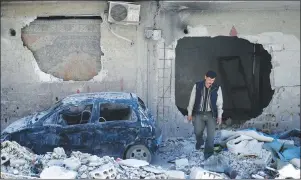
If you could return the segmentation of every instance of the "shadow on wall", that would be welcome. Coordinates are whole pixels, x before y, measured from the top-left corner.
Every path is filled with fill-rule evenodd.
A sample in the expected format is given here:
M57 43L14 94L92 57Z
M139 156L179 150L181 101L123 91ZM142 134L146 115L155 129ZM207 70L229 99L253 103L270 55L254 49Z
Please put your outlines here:
M223 117L226 118L230 117L238 123L256 117L261 114L263 109L268 105L272 98L274 92L271 88L269 76L272 68L271 59L271 55L259 44L253 44L246 40L235 37L219 36L214 38L208 37L186 37L179 40L176 48L175 89L176 105L183 115L187 115L187 108L192 88L195 82L204 79L205 73L209 70L213 70L217 72L216 82L222 87L224 104L224 112Z

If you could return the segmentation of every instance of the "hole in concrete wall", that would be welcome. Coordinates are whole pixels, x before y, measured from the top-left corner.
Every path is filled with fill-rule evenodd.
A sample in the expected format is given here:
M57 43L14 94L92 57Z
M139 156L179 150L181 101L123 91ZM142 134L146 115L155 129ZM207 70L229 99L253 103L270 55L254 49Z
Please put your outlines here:
M15 30L11 28L9 31L11 36L16 36L16 31Z
M184 34L188 34L188 29L186 28L183 30Z
M22 28L21 37L24 44L29 50L31 50L35 58L40 69L44 72L52 75L65 81L71 80L78 81L86 81L91 79L98 74L101 69L101 54L102 54L100 46L100 27L102 20L100 16L80 17L51 16L49 17L39 17L27 26Z
M213 38L209 37L186 37L179 40L176 48L175 73L175 87L176 105L183 115L187 115L187 108L191 91L194 84L198 81L204 79L205 73L209 70L214 70L217 74L216 83L221 85L223 93L224 108L223 118L231 117L234 123L240 123L245 120L256 117L262 113L263 109L268 105L272 98L274 92L271 88L269 76L272 68L271 59L271 55L259 44L253 44L246 40L235 37L218 36Z

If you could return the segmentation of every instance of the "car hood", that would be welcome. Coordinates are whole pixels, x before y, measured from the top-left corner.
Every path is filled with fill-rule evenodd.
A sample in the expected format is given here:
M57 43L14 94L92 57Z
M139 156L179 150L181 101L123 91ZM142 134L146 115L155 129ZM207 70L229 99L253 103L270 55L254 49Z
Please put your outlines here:
M27 116L15 121L4 129L2 132L2 134L7 133L12 133L26 128L35 123L36 123L39 118L40 114L39 113L35 113L35 114Z

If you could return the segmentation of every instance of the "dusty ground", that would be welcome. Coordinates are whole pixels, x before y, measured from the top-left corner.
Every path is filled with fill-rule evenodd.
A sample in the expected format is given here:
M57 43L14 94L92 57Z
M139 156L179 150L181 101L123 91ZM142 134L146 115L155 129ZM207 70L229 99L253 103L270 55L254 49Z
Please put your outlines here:
M189 170L194 166L201 166L204 160L203 154L202 150L195 150L195 139L196 138L192 137L187 139L181 138L170 139L163 143L157 154L154 157L152 163L154 165L169 169L176 169L175 163L168 163L168 161L172 161L176 159L187 158L189 163L189 166L183 170L189 173ZM244 178L250 179L252 174L257 173L258 171L263 169L263 167L253 162L261 158L249 157L239 157L233 154L228 151L221 151L220 153L216 153L226 158L229 162L230 167L231 167L238 172L239 177ZM267 152L266 150L262 150L264 157Z

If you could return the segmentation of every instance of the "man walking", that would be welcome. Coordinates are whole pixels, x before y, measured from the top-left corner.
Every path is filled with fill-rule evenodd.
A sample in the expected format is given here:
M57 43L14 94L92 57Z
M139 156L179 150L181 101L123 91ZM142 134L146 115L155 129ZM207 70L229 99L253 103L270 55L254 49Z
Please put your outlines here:
M214 152L214 140L216 124L220 125L222 121L223 106L223 102L222 91L220 86L214 83L215 79L217 75L214 71L208 71L205 76L205 80L200 81L195 83L190 96L189 104L187 108L188 112L188 118L187 116L188 121L193 121L194 128L194 132L196 137L196 149L199 150L204 143L203 136L203 132L206 125L207 129L207 136L205 144L204 155L205 159L208 159Z

